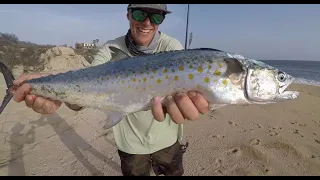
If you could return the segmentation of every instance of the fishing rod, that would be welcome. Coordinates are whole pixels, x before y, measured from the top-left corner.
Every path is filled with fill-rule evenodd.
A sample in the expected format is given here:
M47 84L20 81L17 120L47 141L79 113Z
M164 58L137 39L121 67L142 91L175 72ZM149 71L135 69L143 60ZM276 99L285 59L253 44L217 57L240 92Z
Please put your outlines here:
M185 49L187 49L187 43L188 35L188 31L189 17L189 5L188 3L187 16L186 28L185 41Z

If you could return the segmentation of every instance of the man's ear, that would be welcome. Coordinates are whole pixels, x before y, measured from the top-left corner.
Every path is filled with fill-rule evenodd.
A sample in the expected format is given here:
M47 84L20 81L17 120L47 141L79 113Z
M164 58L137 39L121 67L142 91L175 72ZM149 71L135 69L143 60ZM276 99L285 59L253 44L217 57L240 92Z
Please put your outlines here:
M128 10L127 14L127 18L129 21L129 15L130 15Z

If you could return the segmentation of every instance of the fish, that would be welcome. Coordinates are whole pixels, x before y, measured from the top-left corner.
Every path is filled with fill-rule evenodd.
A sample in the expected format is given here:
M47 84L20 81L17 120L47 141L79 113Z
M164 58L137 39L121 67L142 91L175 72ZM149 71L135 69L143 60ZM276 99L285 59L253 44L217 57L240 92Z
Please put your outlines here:
M260 61L234 53L210 48L196 48L192 49L187 49L162 52L140 56L129 57L118 61L112 61L99 65L47 76L29 80L24 82L30 84L32 88L30 94L40 96L83 107L98 109L108 113L106 121L106 128L110 128L119 123L124 116L137 112L151 110L151 99L156 96L161 97L161 102L164 106L166 96L182 93L190 91L195 91L203 95L209 103L210 110L215 110L227 105L236 105L265 104L276 103L296 99L299 95L299 91L286 91L287 88L295 79L292 75ZM0 114L12 97L14 77L4 64L0 62L0 68L3 74L7 84L7 93L0 108Z

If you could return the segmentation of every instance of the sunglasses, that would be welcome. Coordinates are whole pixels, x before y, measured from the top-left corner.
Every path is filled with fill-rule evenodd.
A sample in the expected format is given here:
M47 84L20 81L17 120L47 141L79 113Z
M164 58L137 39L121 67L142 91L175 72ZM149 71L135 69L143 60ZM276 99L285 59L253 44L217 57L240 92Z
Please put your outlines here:
M149 17L151 23L154 24L158 25L162 23L165 18L165 15L157 13L153 13L147 12L137 9L133 10L132 11L132 18L137 21L142 22L144 22L147 17Z

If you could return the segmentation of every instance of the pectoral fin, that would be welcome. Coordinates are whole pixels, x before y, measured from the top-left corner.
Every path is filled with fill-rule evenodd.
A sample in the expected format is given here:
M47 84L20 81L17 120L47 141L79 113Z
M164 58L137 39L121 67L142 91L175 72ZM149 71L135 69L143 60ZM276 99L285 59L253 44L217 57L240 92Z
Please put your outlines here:
M228 104L211 104L210 102L209 106L209 110L212 111L218 109L227 105Z
M108 112L108 119L107 117L106 122L103 128L107 129L111 128L120 122L126 115L126 114L119 112Z

